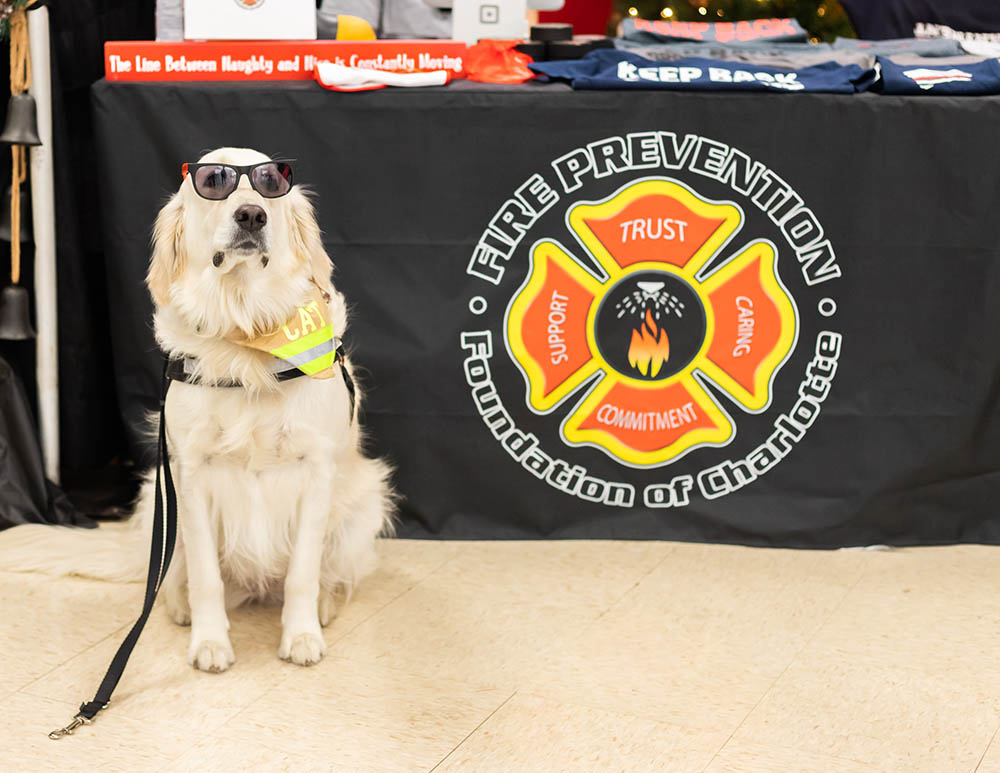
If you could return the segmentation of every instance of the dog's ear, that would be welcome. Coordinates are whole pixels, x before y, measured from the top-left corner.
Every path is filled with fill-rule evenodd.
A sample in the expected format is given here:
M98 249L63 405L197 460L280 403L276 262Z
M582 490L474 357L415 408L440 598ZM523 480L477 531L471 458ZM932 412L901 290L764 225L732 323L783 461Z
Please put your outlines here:
M322 290L329 292L331 288L332 263L322 244L321 233L314 212L312 204L300 189L294 189L291 196L291 227L292 237L297 256L306 262L313 278Z
M166 306L169 302L169 287L181 274L186 263L186 256L183 245L183 205L180 194L176 193L158 214L153 231L152 253L147 276L147 285L157 306Z

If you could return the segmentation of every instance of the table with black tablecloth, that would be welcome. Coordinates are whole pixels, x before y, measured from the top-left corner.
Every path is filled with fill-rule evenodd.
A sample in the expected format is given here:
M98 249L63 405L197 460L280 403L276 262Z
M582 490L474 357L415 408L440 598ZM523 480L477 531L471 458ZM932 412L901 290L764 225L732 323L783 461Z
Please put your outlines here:
M337 94L310 83L99 83L92 93L117 388L137 448L143 420L157 402L161 364L150 329L151 306L143 284L154 214L180 182L179 165L218 145L247 146L294 161L297 181L314 190L323 238L353 312L347 340L364 382L371 451L391 459L402 495L400 535L468 538L659 538L812 547L1000 541L1000 426L998 419L1000 302L1000 155L995 151L1000 99L861 95L575 92L561 85L489 86L460 82L441 88ZM655 377L627 360L629 297L687 298L684 318L663 318L674 352ZM659 322L644 328L640 317L631 332L657 340Z

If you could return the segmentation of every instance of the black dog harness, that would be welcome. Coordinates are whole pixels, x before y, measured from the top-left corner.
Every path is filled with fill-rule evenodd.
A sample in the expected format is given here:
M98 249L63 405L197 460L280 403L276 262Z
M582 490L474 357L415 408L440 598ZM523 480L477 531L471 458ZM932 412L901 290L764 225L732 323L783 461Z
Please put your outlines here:
M240 382L228 380L208 382L194 378L195 369L193 360L189 358L179 358L167 360L165 374L166 384L164 388L164 396L169 382L175 381L219 388L238 388L243 386ZM345 363L346 357L343 344L339 339L334 339L335 348L333 366L339 366L349 395L351 411L350 416L353 423L355 405L355 384ZM280 382L291 380L308 375L294 366L290 366L285 362L277 360L277 364L287 367L274 371L275 378Z
M237 388L243 385L236 381L205 382L193 378L193 362L187 359L168 359L164 365L159 417L154 513L149 565L143 606L140 616L127 635L113 659L92 701L82 703L78 713L69 725L49 733L49 738L55 740L73 733L80 725L90 724L98 713L109 705L111 696L116 687L153 607L158 590L167 572L175 547L178 518L175 489L170 468L165 426L165 404L170 383L175 381L213 388ZM356 403L354 382L346 365L343 344L337 339L333 365L339 365L350 400L350 423L354 421ZM293 367L274 372L278 381L286 381L308 375ZM163 483L161 487L161 469Z

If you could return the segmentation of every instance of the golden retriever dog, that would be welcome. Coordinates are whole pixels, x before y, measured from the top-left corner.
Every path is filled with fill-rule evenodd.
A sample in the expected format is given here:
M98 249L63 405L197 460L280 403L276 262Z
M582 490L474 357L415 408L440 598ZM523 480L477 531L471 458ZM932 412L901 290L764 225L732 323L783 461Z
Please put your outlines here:
M390 529L392 500L386 464L363 455L356 410L340 367L334 364L332 377L279 380L274 373L287 363L246 343L280 330L319 292L327 302L324 316L339 338L346 334L347 316L344 299L331 283L332 270L311 205L302 190L277 178L291 171L252 149L223 148L204 155L157 216L147 283L154 302L155 337L171 359L182 360L193 380L170 385L165 408L167 438L178 499L178 545L161 590L169 616L179 624L192 626L187 660L198 669L220 673L235 663L226 610L254 598L282 602L279 657L305 666L318 662L326 652L322 630L354 587L376 564L375 538ZM0 534L0 568L87 576L116 580L142 578L141 544L149 545L155 496L150 475L140 494L132 529L120 534L35 525L16 527Z

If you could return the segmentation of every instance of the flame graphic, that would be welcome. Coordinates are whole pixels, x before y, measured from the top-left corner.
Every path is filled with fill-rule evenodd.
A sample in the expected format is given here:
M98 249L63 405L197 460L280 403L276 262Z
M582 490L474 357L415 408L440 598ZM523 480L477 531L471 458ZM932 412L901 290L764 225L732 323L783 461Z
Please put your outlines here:
M644 321L640 328L632 331L631 341L628 352L628 359L631 366L638 369L644 376L655 377L663 365L669 359L669 341L666 331L656 325L653 319L651 310L647 308Z

